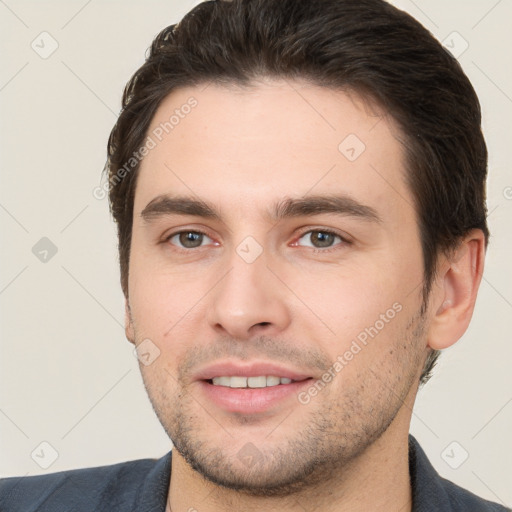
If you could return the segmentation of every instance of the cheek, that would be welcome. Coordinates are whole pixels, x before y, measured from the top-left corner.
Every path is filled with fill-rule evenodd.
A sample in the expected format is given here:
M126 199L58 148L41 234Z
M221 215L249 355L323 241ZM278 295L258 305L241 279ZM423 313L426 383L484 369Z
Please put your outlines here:
M374 265L354 265L325 268L318 271L298 274L288 273L287 280L290 287L302 301L293 301L297 321L312 334L317 333L315 338L322 339L319 333L325 333L332 347L331 342L342 347L345 343L376 324L378 328L382 328L382 321L386 326L395 318L398 309L402 309L415 298L410 292L417 286L417 278L412 278L412 270L406 274L408 278L401 278L401 270L391 265ZM380 315L384 315L383 321Z
M201 288L201 281L200 276L190 274L190 272L170 268L163 265L161 259L146 254L142 251L138 251L130 262L129 287L130 306L138 328L144 331L149 338L149 332L158 339L162 339L176 328L182 319L192 313L196 304L204 293Z
M159 270L152 266L150 270L138 273L134 271L130 278L130 305L134 321L136 342L139 343L146 339L150 340L158 347L159 357L149 366L141 365L141 371L148 390L153 389L152 394L160 393L157 388L165 382L165 389L174 389L177 385L177 378L180 361L182 361L190 348L206 339L204 323L206 301L203 286L204 280L197 273L193 276L183 273L177 274ZM134 269L141 269L140 262L134 262Z

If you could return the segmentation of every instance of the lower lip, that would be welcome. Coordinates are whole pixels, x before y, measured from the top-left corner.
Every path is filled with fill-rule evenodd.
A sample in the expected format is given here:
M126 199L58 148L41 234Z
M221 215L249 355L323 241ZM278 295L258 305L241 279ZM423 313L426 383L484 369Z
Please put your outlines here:
M284 384L263 388L232 388L224 386L213 385L206 381L199 382L203 393L207 396L208 400L228 412L244 414L255 414L265 412L282 403L285 399L296 398L301 389L311 384L311 378L306 380Z

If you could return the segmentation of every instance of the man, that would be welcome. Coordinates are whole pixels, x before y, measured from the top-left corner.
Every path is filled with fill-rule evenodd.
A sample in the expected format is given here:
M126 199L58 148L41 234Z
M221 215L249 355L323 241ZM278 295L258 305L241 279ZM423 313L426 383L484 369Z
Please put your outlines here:
M411 17L380 0L235 0L201 3L176 26L168 27L154 40L149 57L126 86L121 115L109 138L108 174L111 209L118 228L122 288L126 298L126 335L141 354L141 370L152 405L175 448L159 461L148 460L30 478L5 480L1 486L0 510L217 511L233 510L328 511L498 511L506 508L481 499L438 476L414 438L408 434L413 405L420 383L426 383L440 350L453 345L468 328L483 270L488 233L485 204L486 148L481 132L479 104L473 89L457 62Z

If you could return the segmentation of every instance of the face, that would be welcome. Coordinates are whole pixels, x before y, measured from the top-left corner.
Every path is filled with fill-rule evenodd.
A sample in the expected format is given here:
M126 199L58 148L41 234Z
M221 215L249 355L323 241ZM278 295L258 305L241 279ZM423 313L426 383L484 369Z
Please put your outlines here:
M405 185L403 150L391 121L353 95L295 82L261 82L249 88L211 86L176 90L161 104L148 133L155 144L142 161L135 196L129 282L128 338L139 346L142 374L153 407L183 460L213 482L256 495L284 493L316 483L336 468L343 470L391 427L407 429L410 416L404 405L415 393L426 349L424 317L420 315L423 265L412 195Z

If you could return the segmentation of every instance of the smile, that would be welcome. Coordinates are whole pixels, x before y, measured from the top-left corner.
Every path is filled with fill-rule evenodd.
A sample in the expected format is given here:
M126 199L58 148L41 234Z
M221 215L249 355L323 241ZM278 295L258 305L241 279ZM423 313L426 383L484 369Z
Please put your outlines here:
M233 388L263 388L289 384L295 381L287 377L269 376L252 376L248 377L242 376L220 376L211 379L211 383L216 386L221 386Z

